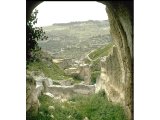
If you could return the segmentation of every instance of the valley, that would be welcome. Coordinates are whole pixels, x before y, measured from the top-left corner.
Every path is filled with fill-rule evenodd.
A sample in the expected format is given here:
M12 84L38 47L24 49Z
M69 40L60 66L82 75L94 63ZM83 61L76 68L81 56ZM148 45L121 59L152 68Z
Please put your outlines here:
M78 60L82 59L91 51L98 48L103 46L111 42L111 38L109 32L109 25L108 21L104 20L105 21L94 21L90 20L90 21L79 22L75 22L58 24L53 24L52 26L48 26L44 27L43 28L46 33L47 37L48 35L48 40L46 41L39 41L38 43L42 50L46 51L55 58L60 58L64 59L65 58L69 58Z
M108 97L102 82L107 79L107 68L103 65L108 61L104 61L104 58L112 56L112 53L114 49L114 45L111 37L109 31L110 30L108 21L104 20L105 21L95 21L75 22L60 24L54 24L51 26L42 27L48 37L48 40L38 41L38 44L41 48L39 55L39 60L31 63L27 65L27 110L28 108L27 117L28 120L55 120L92 120L115 119L118 113L118 120L127 120L124 110L122 106L118 104L113 104ZM112 86L112 91L116 92L113 94L119 94L116 87ZM117 112L112 113L115 109ZM111 67L111 70L108 72L113 72ZM103 113L108 112L108 115Z

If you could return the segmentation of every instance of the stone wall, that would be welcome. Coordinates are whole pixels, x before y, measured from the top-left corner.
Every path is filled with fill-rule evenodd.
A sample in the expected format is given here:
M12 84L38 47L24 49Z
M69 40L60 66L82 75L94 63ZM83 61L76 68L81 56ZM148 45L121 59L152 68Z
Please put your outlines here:
M61 100L66 100L70 98L75 95L90 95L95 93L95 86L93 85L88 85L80 84L82 85L78 84L80 85L76 84L78 85L66 86L56 85L48 86L48 90L47 92L52 94L54 96L52 97L59 98Z
M89 64L81 64L76 68L69 68L64 70L65 74L70 75L73 77L77 77L82 80L84 81L84 83L88 85L91 84L91 73Z
M30 72L30 73L32 76L33 81L34 85L32 92L33 95L35 95L30 97L38 99L38 96L42 95L40 94L45 94L49 96L55 98L53 99L58 99L62 101L70 98L74 95L90 95L95 93L95 85L87 85L84 83L76 83L75 85L73 80L52 80L49 78L45 77L43 73L40 73L37 75L36 76L34 71ZM31 84L30 81L29 83Z

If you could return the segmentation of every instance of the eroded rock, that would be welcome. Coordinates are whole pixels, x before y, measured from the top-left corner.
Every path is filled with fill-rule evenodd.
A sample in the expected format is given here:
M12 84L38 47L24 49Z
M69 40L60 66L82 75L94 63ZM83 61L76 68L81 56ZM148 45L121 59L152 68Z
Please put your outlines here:
M57 85L53 85L48 87L48 92L52 94L54 97L55 98L62 99L60 100L65 101L74 95L90 95L95 93L95 86L93 85L80 85L64 86Z
M125 90L125 84L122 73L118 57L117 52L117 48L114 46L110 54L107 56L102 57L100 61L101 67L101 73L99 78L97 79L96 84L96 92L100 91L102 88L106 92L109 99L114 102L125 104L125 93L124 88Z
M38 109L40 105L39 102L37 94L36 85L36 83L34 79L29 75L27 75L26 80L26 111L29 112L31 113L29 114L36 115L38 113Z
M89 85L90 83L91 85L91 75L90 66L87 64L80 64L80 71L79 75L80 73L80 78L84 80L85 84Z

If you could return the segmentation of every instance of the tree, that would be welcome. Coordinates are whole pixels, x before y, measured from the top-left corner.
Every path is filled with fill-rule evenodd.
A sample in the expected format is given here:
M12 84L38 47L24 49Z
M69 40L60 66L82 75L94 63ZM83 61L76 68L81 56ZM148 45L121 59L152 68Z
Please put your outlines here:
M44 31L43 31L42 27L34 27L34 26L37 22L37 18L38 10L36 10L33 12L32 13L28 21L27 20L26 29L26 61L28 65L31 62L38 61L40 58L40 53L41 49L38 45L37 41L40 40L47 40L48 37L46 36Z

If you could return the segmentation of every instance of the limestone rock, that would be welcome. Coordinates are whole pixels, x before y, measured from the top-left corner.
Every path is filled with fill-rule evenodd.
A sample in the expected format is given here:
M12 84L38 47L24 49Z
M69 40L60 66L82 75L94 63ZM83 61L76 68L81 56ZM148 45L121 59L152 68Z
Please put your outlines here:
M54 111L55 109L55 107L53 106L49 106L48 109L50 111Z
M48 92L44 93L43 94L48 96L52 98L54 98L54 95Z
M124 95L125 95L124 87L125 87L124 83L123 76L117 53L118 52L116 47L114 46L110 54L107 56L102 57L100 61L101 67L101 73L99 78L97 79L96 84L96 92L97 92L102 89L106 92L108 97L111 101L120 103L124 104L125 99Z
M124 83L123 84L121 88L121 84L117 85L117 90L121 89L123 92L121 93L124 93L124 105L127 109L129 120L131 119L131 116L133 108L133 71L132 67L133 61L133 21L133 1L121 1L117 2L111 1L106 1L105 3L107 7L106 8L106 12L107 10L110 26L110 30L112 37L117 49L117 54L120 66L121 72L122 77L120 79L120 83Z
M67 118L69 119L73 118L70 114Z
M70 67L72 68L65 69L64 72L68 75L69 75L79 74L79 69L74 67Z
M26 82L26 111L28 112L29 110L30 114L36 115L38 113L38 109L40 105L39 102L36 89L36 83L34 79L29 75L27 75Z
M53 95L54 100L55 99L60 99L62 102L67 100L68 99L72 96L75 95L79 95L79 94L83 95L87 95L94 94L95 92L95 85L88 85L80 84L77 84L69 86L53 85L48 87L48 92L46 92L50 94Z
M44 87L42 85L37 85L39 86L36 86L37 95L39 98L40 94L41 96L44 90Z
M86 117L82 120L89 120L88 117Z
M60 85L65 86L70 86L74 84L74 80L72 79L69 79L65 80L59 80Z
M50 116L53 120L54 119L54 115L51 114Z
M80 73L79 74L81 75L79 75L81 79L83 79L86 85L87 83L87 85L91 84L91 77L90 66L87 64L80 64Z

